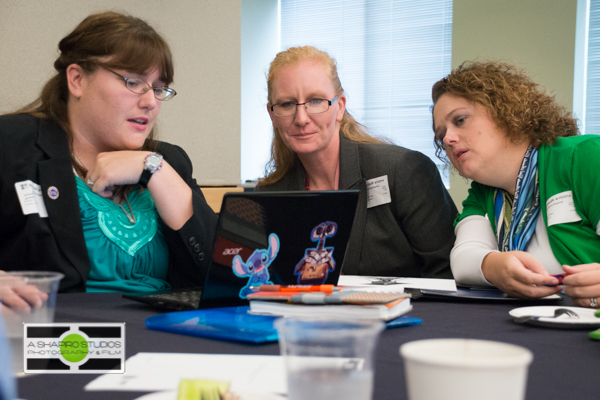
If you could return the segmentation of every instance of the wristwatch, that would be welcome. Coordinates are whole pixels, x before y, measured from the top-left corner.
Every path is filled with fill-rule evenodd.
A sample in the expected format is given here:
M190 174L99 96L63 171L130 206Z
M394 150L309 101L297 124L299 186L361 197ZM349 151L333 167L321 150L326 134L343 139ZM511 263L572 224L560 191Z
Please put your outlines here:
M158 153L154 152L147 155L144 160L144 170L141 175L140 179L138 183L141 187L147 188L148 183L153 174L163 166L163 156Z

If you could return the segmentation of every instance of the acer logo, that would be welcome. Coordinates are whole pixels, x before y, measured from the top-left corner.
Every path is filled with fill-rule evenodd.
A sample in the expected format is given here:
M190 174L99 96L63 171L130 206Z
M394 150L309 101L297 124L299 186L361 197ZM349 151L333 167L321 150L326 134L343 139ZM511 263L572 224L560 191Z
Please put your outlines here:
M243 249L241 248L227 248L223 251L223 255L225 256L230 255L235 255L239 254L239 252Z

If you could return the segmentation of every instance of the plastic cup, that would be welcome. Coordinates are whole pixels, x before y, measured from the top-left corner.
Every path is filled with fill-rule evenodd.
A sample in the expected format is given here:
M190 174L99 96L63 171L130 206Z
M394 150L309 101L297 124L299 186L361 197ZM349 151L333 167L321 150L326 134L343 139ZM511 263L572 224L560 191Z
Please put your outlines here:
M528 368L533 359L532 353L526 348L501 342L467 339L433 339L406 343L400 347L400 354L404 359L408 398L412 400L432 400L436 399L455 400L524 400Z
M13 374L18 375L23 374L24 351L23 347L24 323L50 323L54 321L54 316L57 292L60 280L64 277L62 273L41 271L19 271L0 274L0 312L4 320L6 331L6 335L10 340L12 358Z
M368 400L372 398L373 386L373 353L380 333L385 325L380 321L353 321L297 318L277 319L274 325L278 332L281 353L285 358L287 372L288 396L289 400L329 400L334 399L357 400Z

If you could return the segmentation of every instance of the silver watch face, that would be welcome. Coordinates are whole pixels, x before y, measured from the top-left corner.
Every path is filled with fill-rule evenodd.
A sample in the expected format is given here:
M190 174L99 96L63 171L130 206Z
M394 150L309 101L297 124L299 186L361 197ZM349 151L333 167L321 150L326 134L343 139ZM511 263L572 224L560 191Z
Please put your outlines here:
M160 164L162 160L162 156L157 153L152 153L147 157L146 162L145 169L147 170L154 171Z

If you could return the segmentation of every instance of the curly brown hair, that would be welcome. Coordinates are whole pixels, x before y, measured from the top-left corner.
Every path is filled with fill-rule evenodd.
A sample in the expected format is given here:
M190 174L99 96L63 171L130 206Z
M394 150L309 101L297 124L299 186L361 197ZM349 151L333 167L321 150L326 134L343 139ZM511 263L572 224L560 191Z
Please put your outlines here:
M553 144L558 137L574 136L578 134L577 120L547 92L530 78L520 69L510 64L492 61L484 62L473 62L467 61L454 70L450 74L433 85L432 92L433 108L442 95L450 94L484 106L495 123L513 142L518 143L526 139L530 140L532 146L537 148L543 144ZM434 137L436 156L446 162L445 147L440 137Z

